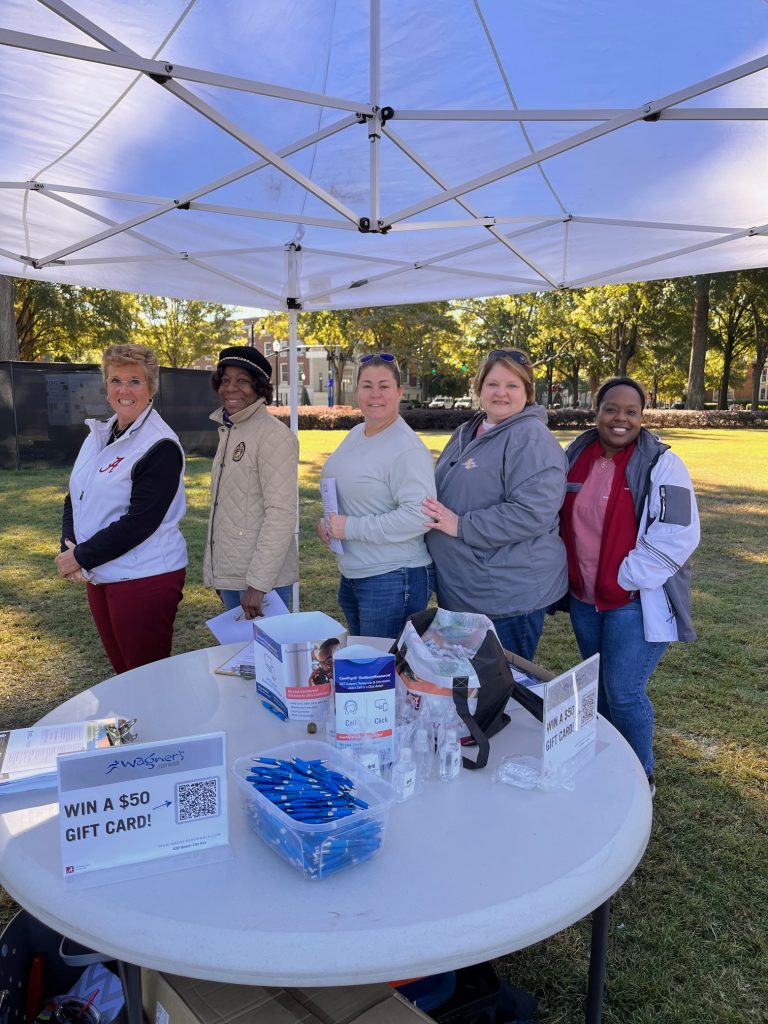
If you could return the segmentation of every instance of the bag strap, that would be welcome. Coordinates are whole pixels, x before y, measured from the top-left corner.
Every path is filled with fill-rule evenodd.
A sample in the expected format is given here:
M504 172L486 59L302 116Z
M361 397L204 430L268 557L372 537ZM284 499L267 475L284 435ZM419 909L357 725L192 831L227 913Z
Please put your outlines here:
M465 768L472 769L484 768L487 763L490 749L489 740L469 710L468 701L468 677L455 677L453 681L453 698L458 714L469 730L472 738L478 749L478 755L475 761L463 756L462 763Z

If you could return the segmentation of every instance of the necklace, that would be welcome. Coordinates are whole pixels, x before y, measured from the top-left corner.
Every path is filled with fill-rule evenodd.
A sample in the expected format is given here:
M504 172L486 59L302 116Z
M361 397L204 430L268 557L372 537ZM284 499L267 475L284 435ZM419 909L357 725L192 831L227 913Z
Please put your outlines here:
M109 439L107 445L112 443L119 438L124 435L131 425L130 424L124 428L120 429L117 428L117 424L115 423L112 428L110 432Z

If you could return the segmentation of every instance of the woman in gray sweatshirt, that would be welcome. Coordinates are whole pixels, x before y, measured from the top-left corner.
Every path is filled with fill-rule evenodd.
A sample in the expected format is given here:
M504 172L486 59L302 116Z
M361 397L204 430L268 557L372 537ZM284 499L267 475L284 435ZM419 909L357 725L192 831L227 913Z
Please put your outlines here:
M474 385L482 410L454 432L436 465L437 499L425 499L424 508L430 529L426 542L435 564L438 602L441 608L484 614L491 618L504 648L532 660L542 631L546 608L564 595L568 586L565 548L559 535L559 511L565 495L567 465L564 452L547 427L547 412L535 402L534 378L529 356L519 349L493 350L479 366Z
M402 393L400 370L393 355L381 352L361 358L357 384L359 405L365 421L352 428L346 438L325 463L321 478L334 482L339 511L318 522L317 531L323 542L342 541L338 557L341 576L337 599L348 622L349 634L397 638L409 615L425 609L435 585L432 563L424 538L427 529L421 507L424 499L435 495L433 463L429 450L399 415L399 404Z

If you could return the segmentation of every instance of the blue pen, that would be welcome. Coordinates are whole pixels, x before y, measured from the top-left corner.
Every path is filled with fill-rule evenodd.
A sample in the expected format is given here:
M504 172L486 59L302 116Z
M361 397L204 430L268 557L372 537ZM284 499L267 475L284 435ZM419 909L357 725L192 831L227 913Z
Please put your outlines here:
M283 721L287 721L287 715L286 715L272 704L265 700L261 701L263 707L265 708L277 717Z

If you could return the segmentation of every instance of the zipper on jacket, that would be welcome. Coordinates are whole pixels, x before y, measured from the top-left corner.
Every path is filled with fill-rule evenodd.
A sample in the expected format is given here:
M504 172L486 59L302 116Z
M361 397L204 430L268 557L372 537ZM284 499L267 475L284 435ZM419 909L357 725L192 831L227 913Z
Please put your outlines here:
M213 560L214 532L214 525L218 500L218 495L228 447L228 443L231 436L232 427L225 427L227 434L224 450L222 454L216 486L216 490L212 497L211 517L210 526L210 536L209 549L211 561L211 572L214 573Z

